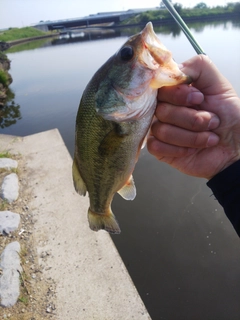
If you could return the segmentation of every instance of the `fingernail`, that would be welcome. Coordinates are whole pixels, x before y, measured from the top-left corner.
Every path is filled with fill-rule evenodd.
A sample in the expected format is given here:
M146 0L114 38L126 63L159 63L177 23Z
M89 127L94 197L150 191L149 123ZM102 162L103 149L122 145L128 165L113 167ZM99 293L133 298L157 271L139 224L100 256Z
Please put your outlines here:
M192 92L188 94L187 99L187 103L195 105L201 104L202 103L204 99L204 95L200 92L198 91L194 91L196 92Z
M219 141L219 137L217 135L213 134L211 134L208 139L207 143L207 147L211 147L217 145L217 144Z
M219 126L220 122L220 120L215 114L210 120L208 127L209 130L211 130L215 129Z

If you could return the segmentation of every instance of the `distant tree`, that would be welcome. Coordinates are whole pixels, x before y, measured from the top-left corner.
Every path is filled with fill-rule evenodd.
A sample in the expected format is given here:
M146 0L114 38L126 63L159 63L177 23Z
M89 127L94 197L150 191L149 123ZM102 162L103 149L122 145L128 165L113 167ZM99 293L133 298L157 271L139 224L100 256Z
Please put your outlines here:
M203 2L198 3L196 6L193 7L196 9L206 9L207 7L207 5Z
M166 8L164 3L163 2L162 0L159 5L160 8L162 9ZM170 3L172 3L172 0L169 0Z
M233 12L240 14L240 2L235 2L237 3L231 3L227 4L229 5L233 4L232 8Z
M165 4L161 1L159 5L160 8L163 9L165 8Z
M227 3L227 8L229 9L230 8L234 8L236 3L230 2Z
M177 11L180 15L183 8L182 4L178 3L176 3L173 5L176 11Z

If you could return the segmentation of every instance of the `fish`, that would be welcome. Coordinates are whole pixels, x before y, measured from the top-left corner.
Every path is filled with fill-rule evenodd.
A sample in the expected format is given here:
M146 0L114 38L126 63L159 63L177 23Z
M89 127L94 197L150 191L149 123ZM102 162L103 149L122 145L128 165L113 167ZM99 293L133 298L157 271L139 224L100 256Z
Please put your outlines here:
M88 192L89 198L88 220L90 229L97 231L102 229L113 234L117 234L121 232L119 225L111 209L111 205L114 195L118 192L125 200L133 200L137 194L132 174L141 149L144 145L152 122L157 102L157 89L163 86L171 86L183 83L191 83L190 78L180 70L177 63L173 60L171 52L161 43L153 29L152 23L148 22L141 32L130 37L113 56L106 61L93 76L87 85L82 95L76 119L74 158L72 168L72 172L75 189L79 194L85 196Z

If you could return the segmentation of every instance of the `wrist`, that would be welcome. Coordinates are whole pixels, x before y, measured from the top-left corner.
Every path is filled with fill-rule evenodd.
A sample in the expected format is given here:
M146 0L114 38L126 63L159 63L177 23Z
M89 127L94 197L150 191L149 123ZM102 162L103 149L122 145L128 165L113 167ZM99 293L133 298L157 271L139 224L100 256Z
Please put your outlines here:
M207 178L209 180L210 180L220 173L224 171L225 170L239 161L239 166L240 164L240 154L237 155L230 158L232 159L230 159L226 162L224 163L226 164L222 165L220 169L216 171L213 175Z

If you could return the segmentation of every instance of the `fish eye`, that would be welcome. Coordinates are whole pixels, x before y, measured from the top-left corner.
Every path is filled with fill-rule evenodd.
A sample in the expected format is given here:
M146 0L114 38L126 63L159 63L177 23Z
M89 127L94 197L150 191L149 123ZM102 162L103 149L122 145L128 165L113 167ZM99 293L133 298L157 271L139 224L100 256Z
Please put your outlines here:
M134 51L132 47L128 46L122 48L120 53L121 57L122 60L124 61L128 61L132 59L134 55Z

